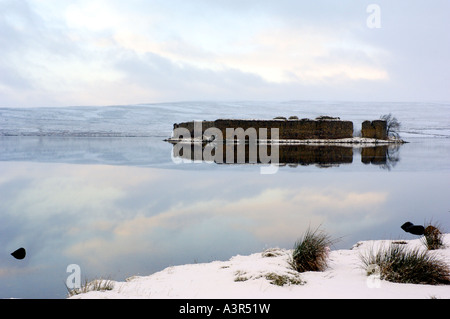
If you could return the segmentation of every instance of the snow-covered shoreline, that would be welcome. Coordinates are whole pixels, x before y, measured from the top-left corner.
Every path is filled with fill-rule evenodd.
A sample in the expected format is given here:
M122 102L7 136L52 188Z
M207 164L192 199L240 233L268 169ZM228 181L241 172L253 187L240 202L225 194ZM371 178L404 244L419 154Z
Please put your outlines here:
M289 262L292 250L277 248L245 256L236 256L227 261L216 261L208 263L173 266L148 276L136 276L129 278L124 282L113 282L113 289L105 291L94 291L73 296L69 299L428 299L432 298L443 299L450 299L450 285L440 285L401 284L385 281L373 276L368 277L362 264L360 256L381 245L388 245L394 242L412 248L420 247L426 249L420 239L412 240L383 240L358 242L349 250L330 250L328 269L322 272L297 273L290 267ZM450 234L444 234L444 248L430 252L450 264ZM274 281L283 278L285 285L276 285Z

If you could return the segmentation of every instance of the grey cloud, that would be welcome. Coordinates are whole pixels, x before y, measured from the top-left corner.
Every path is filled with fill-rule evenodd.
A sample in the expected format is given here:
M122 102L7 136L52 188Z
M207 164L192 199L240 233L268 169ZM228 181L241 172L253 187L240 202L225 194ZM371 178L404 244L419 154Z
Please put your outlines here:
M60 103L60 97L64 92L49 91L48 88L44 90L45 79L51 77L56 78L60 75L50 71L52 61L57 60L69 63L70 59L85 61L92 59L92 52L83 48L83 38L90 35L79 35L81 39L78 43L69 39L69 29L60 18L52 19L40 15L26 0L1 0L0 6L0 107L29 106L38 104L42 106L54 103ZM65 84L59 79L60 85L72 85L72 83Z
M4 1L0 3L0 46L2 50L0 57L0 84L9 87L21 89L30 88L32 83L12 64L12 59L27 47L30 40L33 40L33 34L37 31L33 27L35 22L35 18L29 8L24 1L14 1Z
M139 56L132 52L126 52L128 53L115 63L115 67L123 73L127 82L131 82L144 88L147 86L152 89L156 89L160 91L165 92L167 96L172 96L178 99L183 98L193 99L196 95L199 99L210 98L224 98L239 95L245 95L247 89L251 95L252 87L255 91L268 84L258 76L250 73L245 73L235 69L227 69L216 71L201 68L190 65L181 65L173 62L166 58L154 53L147 53L143 56Z
M33 85L31 81L27 78L23 76L13 68L6 65L2 65L1 61L0 63L0 84L15 89L31 89Z
M380 0L379 4L381 9L382 28L373 30L366 28L355 30L354 36L373 46L385 49L390 54L381 61L389 71L391 78L391 86L385 88L384 93L387 97L393 97L412 100L448 101L450 97L444 83L450 83L450 65L447 60L450 55L450 37L447 31L450 27L448 16L450 9L450 2L443 0L434 1L431 3L420 0L408 1L392 1Z
M164 41L164 50L197 62L215 60L214 52L201 49L202 35L216 36L217 44L225 43L239 43L252 36L251 29L260 31L261 25L268 29L284 26L288 29L312 30L319 35L323 31L345 45L335 49L326 48L329 54L316 58L319 63L359 63L388 70L390 81L381 82L361 80L357 81L335 82L319 85L279 84L267 83L260 76L232 68L217 70L202 68L196 65L176 63L165 57L152 52L142 55L121 48L118 44L105 48L93 47L92 43L101 38L113 41L114 28L88 33L81 30L70 30L62 16L42 17L35 11L31 1L1 0L0 7L0 106L22 102L17 96L30 95L34 103L45 104L49 102L61 103L66 89L75 83L62 83L60 88L43 90L40 78L45 75L53 58L64 62L96 62L114 72L119 71L124 77L109 87L105 83L104 90L132 84L137 88L158 90L163 100L202 99L252 99L256 98L285 99L363 99L372 100L407 99L428 99L449 100L448 91L445 84L450 82L450 66L447 59L450 55L449 26L447 15L450 10L450 3L446 0L436 0L431 4L423 0L395 1L379 0L375 2L382 8L382 28L373 30L366 26L367 13L365 8L374 1L335 0L303 1L282 0L218 1L201 0L185 1L112 1L107 3L122 13L131 31L137 14L138 23L144 23L140 31L147 29L150 34ZM344 47L353 43L368 47L368 51ZM44 61L33 60L29 55L36 53L49 58ZM198 35L197 43L191 42L190 34ZM373 49L378 52L375 57L367 54ZM32 68L40 70L40 74L30 74ZM65 101L64 103L75 104L79 101ZM58 82L59 74L51 74ZM69 35L75 35L77 40L70 39ZM84 88L93 92L95 88Z

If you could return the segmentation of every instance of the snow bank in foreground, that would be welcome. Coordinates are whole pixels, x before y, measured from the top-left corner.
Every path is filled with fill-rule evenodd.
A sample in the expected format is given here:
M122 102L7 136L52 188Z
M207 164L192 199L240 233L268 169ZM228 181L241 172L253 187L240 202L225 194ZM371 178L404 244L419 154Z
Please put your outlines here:
M382 281L375 277L367 277L360 260L360 255L381 245L388 245L393 241L366 241L357 243L351 250L338 250L330 252L328 269L323 272L317 272L297 273L290 268L289 262L292 251L284 249L275 249L246 256L236 256L227 261L218 261L202 264L196 264L170 267L162 271L149 276L141 277L131 277L125 282L114 282L114 288L109 291L95 291L75 296L71 299L138 299L142 298L169 299L175 298L182 299L283 299L332 298L373 299L378 298L389 299L399 298L403 299L414 298L450 298L450 286L442 285L437 286L429 285L401 284ZM450 264L450 234L446 234L444 239L446 248L430 252L438 254L438 256ZM423 246L420 239L401 241L410 248ZM287 283L282 286L274 284L276 279L282 279Z

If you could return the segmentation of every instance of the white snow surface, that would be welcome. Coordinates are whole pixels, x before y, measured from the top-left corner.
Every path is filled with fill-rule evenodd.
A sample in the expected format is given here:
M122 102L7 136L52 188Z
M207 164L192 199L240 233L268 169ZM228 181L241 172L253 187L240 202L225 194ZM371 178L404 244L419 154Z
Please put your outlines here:
M435 137L450 138L450 103L431 103L417 102L411 103L377 102L285 101L240 101L230 102L208 101L186 102L106 106L17 108L6 108L0 107L0 136L36 136L91 137L137 137L160 136L165 138L170 136L174 123L178 123L196 120L215 120L219 118L270 119L279 116L289 117L295 115L301 118L314 118L324 115L336 116L344 120L353 121L355 129L360 129L362 122L366 120L376 120L383 114L392 113L401 123L400 136L406 140L412 137Z
M426 249L420 238L412 240L383 240L358 242L349 250L330 250L328 268L322 272L312 272L298 273L291 268L289 262L292 255L292 250L276 248L246 256L236 256L227 261L216 261L208 263L173 266L148 276L136 276L129 278L124 282L113 282L114 288L108 291L93 291L71 297L70 299L428 299L432 298L443 299L450 299L450 286L394 283L382 280L375 276L368 276L361 260L361 256L383 245L389 245L393 242L401 242L409 248ZM450 264L450 234L444 234L445 248L428 252ZM271 283L271 273L290 278L293 283L281 286ZM294 283L301 280L302 284Z
M402 144L406 142L400 139L390 139L384 140L372 138L352 137L353 138L329 139L288 139L270 140L266 140L258 139L258 143L264 144L283 145L308 145L312 146L319 145L334 145L352 147L356 147L361 145L368 146L386 145L397 144ZM175 138L172 137L165 140L174 143L185 143L189 144L194 143L205 143L203 142L214 143L218 141L211 140L206 137L198 138ZM244 143L244 140L238 140L234 143ZM222 143L227 140L221 140Z

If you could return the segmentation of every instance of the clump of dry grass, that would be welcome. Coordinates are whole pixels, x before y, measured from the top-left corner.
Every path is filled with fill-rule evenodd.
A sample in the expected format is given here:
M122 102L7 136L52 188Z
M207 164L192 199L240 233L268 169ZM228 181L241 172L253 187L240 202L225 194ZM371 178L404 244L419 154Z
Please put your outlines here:
M274 273L269 273L265 275L265 279L269 280L272 285L282 286L289 285L303 285L306 283L297 276L301 275L286 275L288 274L281 275Z
M298 272L316 271L324 271L328 265L328 256L330 248L329 247L333 242L329 235L318 229L314 230L308 229L300 240L298 240L295 244L291 262L291 266Z
M391 244L388 248L381 248L377 251L372 250L366 255L361 257L363 265L367 270L369 266L378 265L381 279L398 283L427 284L435 285L442 284L450 284L450 267L443 261L437 258L435 254L430 254L429 251L417 248L413 249L409 249L404 245Z
M443 233L439 224L433 224L430 222L425 228L425 230L423 240L424 245L426 246L428 250L435 250L440 249L445 247L443 239Z
M91 291L109 291L113 289L114 287L114 283L112 280L106 279L97 279L90 282L86 280L85 279L85 283L79 288L70 289L66 287L68 291L68 296L70 297L81 294L87 293Z
M234 280L236 282L240 282L249 280L249 277L247 277L245 272L240 270L236 272L235 275L236 276Z

